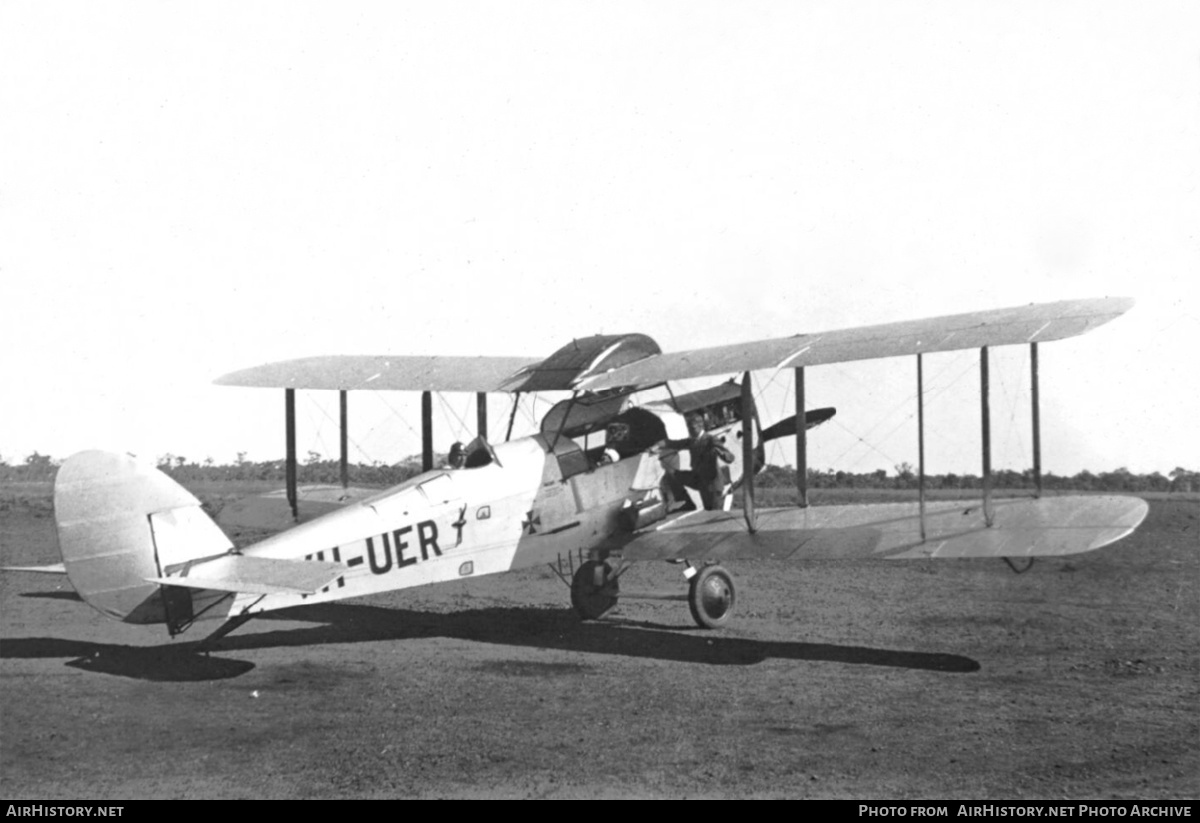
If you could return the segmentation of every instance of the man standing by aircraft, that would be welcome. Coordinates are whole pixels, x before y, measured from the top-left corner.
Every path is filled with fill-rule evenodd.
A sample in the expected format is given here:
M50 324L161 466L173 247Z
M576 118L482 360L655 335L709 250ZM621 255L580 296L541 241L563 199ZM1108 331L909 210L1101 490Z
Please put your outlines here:
M727 483L725 473L719 462L732 463L735 458L733 453L718 439L706 431L706 422L703 412L696 412L686 416L690 439L668 441L668 446L675 448L687 448L690 455L690 469L673 472L670 477L672 497L685 503L680 510L695 510L695 505L688 496L685 487L689 487L698 490L705 510L721 509L722 500Z

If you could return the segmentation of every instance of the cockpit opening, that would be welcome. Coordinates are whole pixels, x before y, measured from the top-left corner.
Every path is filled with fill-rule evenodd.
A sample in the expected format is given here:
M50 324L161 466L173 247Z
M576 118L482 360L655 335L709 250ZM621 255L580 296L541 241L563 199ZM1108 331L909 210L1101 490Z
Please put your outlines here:
M563 479L642 454L659 444L669 444L677 448L679 443L702 433L727 429L741 421L742 411L739 386L732 381L716 387L633 405L639 389L630 388L580 395L557 403L543 418L541 428L547 446L552 449L560 466Z
M641 453L668 438L665 423L654 413L642 408L631 408L613 418L605 427L605 439L603 445L589 452L595 456L596 462L616 462Z
M481 468L496 461L496 456L494 451L484 438L478 436L465 446L462 442L456 442L451 445L447 458L445 468L453 470Z

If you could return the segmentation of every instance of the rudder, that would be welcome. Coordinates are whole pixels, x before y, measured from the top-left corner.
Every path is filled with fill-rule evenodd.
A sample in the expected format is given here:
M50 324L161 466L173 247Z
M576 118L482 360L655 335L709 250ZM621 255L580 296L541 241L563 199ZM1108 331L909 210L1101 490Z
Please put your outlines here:
M228 552L232 545L227 536L204 513L197 498L164 474L127 456L100 451L85 451L72 456L59 468L54 487L54 505L59 544L68 577L84 601L109 617L131 623L166 623L174 627L191 621L191 596L188 592L146 581L163 577L183 563Z

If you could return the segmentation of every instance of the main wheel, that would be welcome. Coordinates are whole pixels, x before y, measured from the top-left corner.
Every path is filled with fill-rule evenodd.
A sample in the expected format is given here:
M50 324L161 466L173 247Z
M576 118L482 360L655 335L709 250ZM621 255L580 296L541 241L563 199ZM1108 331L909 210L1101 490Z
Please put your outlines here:
M614 607L618 601L619 587L618 580L611 576L612 569L606 562L586 561L576 572L572 579L571 592L571 601L574 608L583 620L593 620L602 616Z
M723 627L728 621L732 613L735 601L735 588L731 575L722 567L717 565L703 567L691 578L688 599L690 610L697 624L704 628L714 629Z

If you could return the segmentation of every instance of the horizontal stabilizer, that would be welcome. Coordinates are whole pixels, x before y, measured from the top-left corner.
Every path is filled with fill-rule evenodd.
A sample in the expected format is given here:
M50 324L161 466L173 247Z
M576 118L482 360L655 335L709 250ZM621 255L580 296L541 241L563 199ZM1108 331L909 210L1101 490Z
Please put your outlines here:
M0 567L0 570L7 571L52 574L66 574L65 564L61 563L40 566L10 566Z
M319 561L295 561L228 554L193 564L183 569L179 574L155 578L144 578L147 582L171 586L255 594L312 594L329 585L346 570L342 564Z

